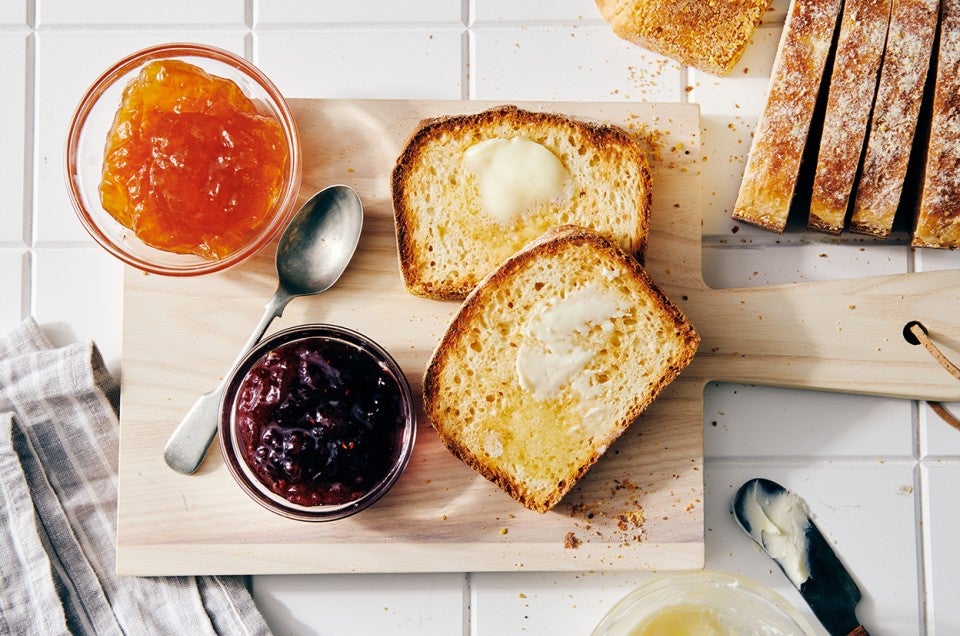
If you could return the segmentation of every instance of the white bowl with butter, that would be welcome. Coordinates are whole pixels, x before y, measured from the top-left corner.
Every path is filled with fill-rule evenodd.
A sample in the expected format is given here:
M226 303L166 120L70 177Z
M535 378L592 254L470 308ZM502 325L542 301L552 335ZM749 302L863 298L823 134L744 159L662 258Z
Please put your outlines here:
M754 581L740 576L714 571L686 571L657 576L647 584L633 591L616 604L593 631L593 636L665 636L676 634L691 636L812 636L816 633L802 615L778 594Z

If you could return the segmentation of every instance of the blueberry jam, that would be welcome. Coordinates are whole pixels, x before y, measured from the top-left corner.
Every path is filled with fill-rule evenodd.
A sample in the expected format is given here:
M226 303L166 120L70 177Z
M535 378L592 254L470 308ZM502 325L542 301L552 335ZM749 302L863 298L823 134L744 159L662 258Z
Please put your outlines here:
M344 504L358 499L367 493L389 473L402 449L406 416L401 388L391 371L365 351L341 340L313 337L288 342L265 354L249 369L238 388L235 403L235 414L240 454L257 477L273 492L295 504L307 506Z

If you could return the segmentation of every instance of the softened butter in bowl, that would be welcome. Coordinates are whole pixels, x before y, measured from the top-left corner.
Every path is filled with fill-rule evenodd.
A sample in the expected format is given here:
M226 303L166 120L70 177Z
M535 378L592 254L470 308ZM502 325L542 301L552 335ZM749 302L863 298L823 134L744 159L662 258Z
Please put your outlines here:
M645 585L630 593L614 606L593 632L593 636L811 636L815 633L807 621L780 595L747 578L714 571L692 571L659 575Z
M395 361L377 344L358 333L331 325L307 325L281 331L266 339L241 361L231 377L221 405L220 440L225 460L238 484L256 501L275 513L300 520L323 521L347 517L371 505L390 489L408 462L415 439L415 412L408 383Z

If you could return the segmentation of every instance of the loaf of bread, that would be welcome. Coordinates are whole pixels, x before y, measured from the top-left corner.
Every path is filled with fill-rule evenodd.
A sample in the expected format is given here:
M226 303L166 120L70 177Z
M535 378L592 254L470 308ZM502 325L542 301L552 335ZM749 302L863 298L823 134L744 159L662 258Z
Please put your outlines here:
M832 72L809 210L808 228L838 236L844 229L866 136L871 110L877 90L879 74L890 18L891 0L845 0Z
M755 131L753 141L733 214L734 219L782 233L785 229L816 104L825 67L830 51L841 5L840 0L792 0L773 67L766 101Z
M960 0L941 0L940 39L930 133L921 198L913 233L912 246L956 249L960 247L960 75L957 71L960 66Z
M556 504L691 360L700 341L697 332L631 255L594 231L568 225L550 231L507 260L471 292L452 321L427 366L424 383L425 412L444 444L458 457L530 509L544 513Z
M891 16L879 85L874 106L862 171L854 202L850 228L854 232L885 238L890 235L896 213L899 208L929 68L938 21L939 0L893 0Z
M640 46L712 74L725 75L737 64L771 0L596 0L599 11L618 36Z
M401 273L408 292L430 298L461 299L495 266L545 231L563 224L578 224L598 231L641 259L647 239L651 201L651 175L642 141L616 126L583 122L569 117L503 106L475 114L425 120L407 143L392 173L392 191Z

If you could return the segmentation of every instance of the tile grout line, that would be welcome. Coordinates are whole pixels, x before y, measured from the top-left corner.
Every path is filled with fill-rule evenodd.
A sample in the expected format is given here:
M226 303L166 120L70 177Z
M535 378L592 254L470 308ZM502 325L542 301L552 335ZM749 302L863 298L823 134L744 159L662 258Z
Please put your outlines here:
M35 300L34 287L36 261L35 254L35 233L37 212L36 175L38 164L36 156L37 142L37 115L36 111L38 100L36 99L38 67L38 36L36 32L36 3L31 0L28 4L28 23L31 29L25 41L26 55L24 86L24 152L22 208L23 222L22 239L26 248L21 267L21 321L32 315Z
M929 507L927 504L926 471L922 462L918 462L914 468L915 498L915 516L918 521L916 525L916 549L918 587L917 594L919 617L919 627L922 633L930 633L932 617L932 599L930 595L932 588L932 581L928 580L932 575L932 568L928 567L928 558L930 550L928 535L929 524L926 518Z
M474 97L473 79L475 66L473 58L475 54L474 39L474 33L472 27L474 16L474 0L462 0L462 12L461 16L464 28L461 44L462 48L461 57L462 64L461 75L461 96L468 100ZM462 636L470 636L475 628L473 617L473 598L475 591L473 585L473 575L469 572L465 572L463 576Z

